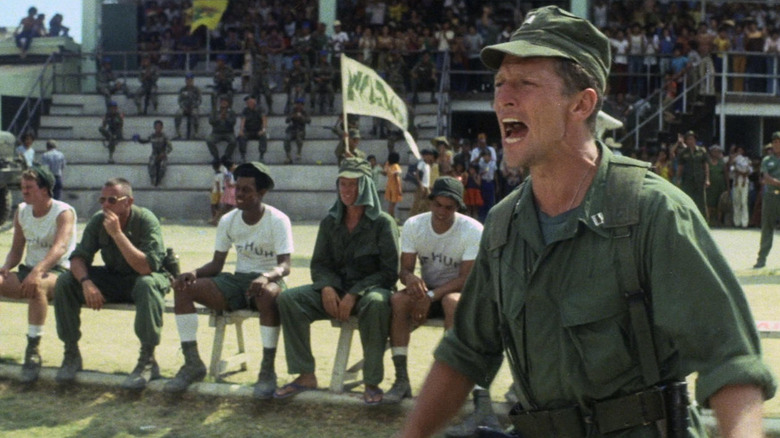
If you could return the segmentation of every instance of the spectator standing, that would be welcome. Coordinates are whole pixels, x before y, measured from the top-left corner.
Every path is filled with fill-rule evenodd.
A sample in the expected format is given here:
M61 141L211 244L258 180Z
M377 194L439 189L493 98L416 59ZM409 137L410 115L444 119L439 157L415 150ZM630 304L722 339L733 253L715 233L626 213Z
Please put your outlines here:
M402 201L403 197L403 192L401 176L402 169L399 163L400 159L400 155L396 152L390 152L388 155L388 159L384 166L383 173L386 177L386 187L384 195L385 199L388 203L387 213L398 221L395 214L396 205Z
M687 131L684 136L678 133L678 140L676 146L678 148L677 159L677 177L680 187L695 203L703 217L707 218L707 213L705 199L705 189L710 185L709 166L706 149L697 145L697 139L696 134L692 131Z
M146 55L142 58L141 65L141 72L140 79L141 85L134 95L134 101L139 115L140 114L146 115L150 102L156 112L158 106L157 89L157 81L159 77L159 67L152 63L150 55Z
M612 83L611 91L618 93L628 93L628 79L626 75L628 74L628 54L630 43L623 30L619 28L615 34L615 38L610 38L609 41L614 53L613 55L612 74Z
M421 152L422 158L417 162L414 176L417 186L414 196L413 203L408 217L411 217L424 212L429 211L428 200L427 198L430 193L431 177L431 167L435 160L435 152L429 149L425 149Z
M644 57L648 43L647 39L638 22L635 22L631 24L627 38L629 44L627 49L628 57L628 92L635 97L645 95L644 79L643 75Z
M285 133L284 148L286 156L285 164L292 164L293 160L292 155L292 142L294 141L297 147L296 162L301 160L302 147L306 136L306 125L310 123L311 119L304 106L304 99L301 97L296 100L291 111L288 114L286 118L287 127Z
M217 109L217 104L223 97L227 99L228 106L232 108L234 88L233 87L233 82L235 75L234 71L227 63L227 57L223 54L217 55L217 63L214 74L213 81L214 85L213 86L214 90L212 94L212 110Z
M22 136L21 140L21 144L15 150L16 154L22 157L24 161L26 167L29 168L33 166L35 154L35 151L32 147L35 137L31 132L27 132Z
M481 182L480 187L483 204L480 208L479 213L479 219L483 224L489 211L495 204L496 200L496 186L495 181L497 169L496 161L492 156L490 151L486 149L482 149L479 164Z
M208 224L216 225L221 215L221 200L224 189L224 179L223 175L225 171L222 165L218 162L212 163L212 167L215 172L212 181L210 193L210 206L211 218Z
M721 198L725 192L728 197L728 168L727 164L723 159L723 149L718 145L711 145L708 150L708 163L710 184L705 189L708 222L711 227L722 226L726 225L723 220L726 212L720 210L719 205Z
M151 182L153 186L158 187L166 172L167 168L168 156L172 151L172 145L163 130L163 122L160 120L155 120L153 124L154 131L148 138L141 138L136 134L133 139L142 144L151 143L151 152L148 163L148 171Z
M743 92L745 85L745 78L741 75L745 73L747 68L747 57L744 55L735 55L737 54L731 56L732 66L732 71L734 76L732 89L736 92ZM735 28L732 39L732 50L736 52L746 52L746 35L744 29L744 25L740 23L735 26ZM726 70L728 66L724 66L724 70Z
M46 142L47 153L46 151L41 157L41 164L46 165L54 177L54 184L52 188L52 197L56 200L60 200L63 186L63 180L64 170L66 166L66 159L63 153L57 149L57 142L51 139Z
M763 185L761 219L761 230L760 249L758 255L757 261L753 268L763 268L766 264L766 259L772 247L774 232L780 218L780 131L772 133L771 151L761 160L761 181Z
M732 201L734 227L747 228L749 224L749 213L748 196L750 185L749 176L753 171L749 157L745 156L744 148L740 146L736 146L734 156L730 159L731 167L731 173L733 176Z
M768 38L766 38L763 50L768 56L766 58L766 71L773 76L780 74L780 27L775 27L770 30ZM780 96L780 79L768 78L767 83L766 92L771 95Z

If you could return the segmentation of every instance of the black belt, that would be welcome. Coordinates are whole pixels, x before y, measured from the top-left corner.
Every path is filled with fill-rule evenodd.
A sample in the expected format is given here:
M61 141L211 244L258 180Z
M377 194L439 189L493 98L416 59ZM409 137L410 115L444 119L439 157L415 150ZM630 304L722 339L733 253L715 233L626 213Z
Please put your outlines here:
M510 413L510 419L521 436L532 437L567 438L582 438L586 436L586 424L594 424L602 435L617 431L650 424L665 418L665 407L662 389L655 388L617 398L599 402L593 404L592 408L593 416L584 415L578 406L551 410L525 411L518 413Z

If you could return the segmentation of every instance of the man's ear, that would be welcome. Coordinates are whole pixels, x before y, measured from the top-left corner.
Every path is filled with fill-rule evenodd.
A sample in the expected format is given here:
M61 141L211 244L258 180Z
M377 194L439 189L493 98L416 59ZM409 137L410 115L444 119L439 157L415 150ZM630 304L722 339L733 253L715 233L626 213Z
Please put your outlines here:
M592 88L587 88L577 93L576 98L571 108L571 113L579 120L586 120L592 115L595 110L598 100L598 93Z

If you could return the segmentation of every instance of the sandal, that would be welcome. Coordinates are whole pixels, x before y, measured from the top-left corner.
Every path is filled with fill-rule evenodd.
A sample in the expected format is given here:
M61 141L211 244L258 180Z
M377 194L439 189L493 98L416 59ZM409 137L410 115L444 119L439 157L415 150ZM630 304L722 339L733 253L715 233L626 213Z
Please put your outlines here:
M315 390L316 388L301 385L297 383L293 382L281 387L273 393L273 398L278 399L283 399L288 398L294 396L303 392Z
M383 390L378 387L366 387L363 396L363 400L366 405L372 405L381 404L384 394Z

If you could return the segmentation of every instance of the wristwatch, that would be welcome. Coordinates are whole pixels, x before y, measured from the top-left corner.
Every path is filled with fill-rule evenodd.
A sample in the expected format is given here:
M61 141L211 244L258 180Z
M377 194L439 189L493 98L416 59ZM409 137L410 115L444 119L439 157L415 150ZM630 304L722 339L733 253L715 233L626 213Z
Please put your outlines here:
M435 295L433 290L428 290L426 293L427 297L433 301Z

